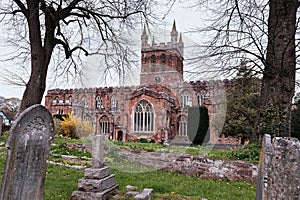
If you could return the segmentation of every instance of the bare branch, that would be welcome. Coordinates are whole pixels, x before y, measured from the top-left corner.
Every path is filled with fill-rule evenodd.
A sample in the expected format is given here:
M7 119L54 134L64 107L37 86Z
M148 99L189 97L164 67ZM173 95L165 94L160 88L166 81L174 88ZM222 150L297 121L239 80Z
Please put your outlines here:
M19 7L21 12L23 13L26 18L30 17L27 15L29 15L28 10L23 3L19 0L13 0L18 6ZM19 10L14 10L17 12L19 12ZM13 14L15 14L14 12Z

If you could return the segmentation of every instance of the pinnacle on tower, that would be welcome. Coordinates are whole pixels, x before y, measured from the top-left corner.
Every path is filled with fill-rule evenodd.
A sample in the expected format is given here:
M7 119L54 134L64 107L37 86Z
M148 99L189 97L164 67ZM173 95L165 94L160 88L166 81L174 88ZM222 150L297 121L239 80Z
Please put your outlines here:
M152 46L155 45L155 40L153 35L152 44Z
M147 24L144 24L144 28L142 34L142 36L147 36L146 25Z
M180 33L178 45L178 48L180 52L182 57L183 57L184 49L184 45L182 37L182 33Z
M176 23L174 19L172 30L171 33L171 42L174 44L176 44L178 40L178 33L176 29Z
M146 47L148 44L148 35L146 29L146 25L145 23L144 28L141 36L142 44L142 49Z
M176 25L175 18L173 22L172 33L173 31L177 32L176 29Z
M179 44L183 44L182 35L182 33L180 33L179 40Z

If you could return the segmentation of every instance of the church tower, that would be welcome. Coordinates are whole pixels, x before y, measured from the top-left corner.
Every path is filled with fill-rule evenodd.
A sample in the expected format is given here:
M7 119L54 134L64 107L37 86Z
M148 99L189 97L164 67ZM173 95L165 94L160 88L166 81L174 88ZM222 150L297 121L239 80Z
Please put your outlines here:
M146 27L145 25L141 37L142 44L141 47L141 68L140 83L141 85L152 84L164 84L171 85L183 81L183 54L184 44L182 40L182 35L180 34L178 40L178 33L176 29L176 24L174 19L172 30L170 34L171 36L171 42L156 44L153 36L151 46L148 42L148 36Z

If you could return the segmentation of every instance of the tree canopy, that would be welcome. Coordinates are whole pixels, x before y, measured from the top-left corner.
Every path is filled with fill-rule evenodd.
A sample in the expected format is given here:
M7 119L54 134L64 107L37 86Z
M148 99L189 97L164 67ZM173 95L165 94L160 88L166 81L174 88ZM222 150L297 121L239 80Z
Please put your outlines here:
M250 139L253 132L255 128L255 123L257 115L259 99L260 85L261 80L253 75L254 74L250 71L250 67L246 65L245 61L242 61L238 72L235 78L230 81L230 85L227 91L227 110L225 122L223 132L226 136L233 136L240 137L246 139Z

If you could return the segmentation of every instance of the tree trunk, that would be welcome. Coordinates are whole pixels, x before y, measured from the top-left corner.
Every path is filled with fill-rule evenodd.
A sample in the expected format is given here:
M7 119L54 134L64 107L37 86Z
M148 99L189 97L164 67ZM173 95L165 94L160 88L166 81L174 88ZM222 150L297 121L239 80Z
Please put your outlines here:
M296 23L297 0L269 0L269 7L270 5L268 24L268 43L265 67L262 80L261 99L261 106L259 115L258 132L261 135L268 133L274 136L290 136L291 132L290 125L290 118L292 99L294 95L295 87L295 73L296 67L295 44Z
M32 0L28 2L28 11L29 17L27 18L29 30L29 37L31 52L31 73L30 78L26 86L22 99L20 110L21 111L35 104L40 104L42 100L46 87L46 80L48 68L50 61L53 48L54 40L53 42L54 34L53 23L46 15L50 13L45 13L46 16L45 19L46 30L44 42L44 47L42 43L41 26L39 16L39 8L40 0Z

